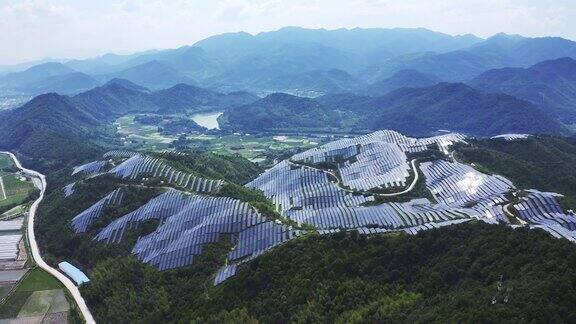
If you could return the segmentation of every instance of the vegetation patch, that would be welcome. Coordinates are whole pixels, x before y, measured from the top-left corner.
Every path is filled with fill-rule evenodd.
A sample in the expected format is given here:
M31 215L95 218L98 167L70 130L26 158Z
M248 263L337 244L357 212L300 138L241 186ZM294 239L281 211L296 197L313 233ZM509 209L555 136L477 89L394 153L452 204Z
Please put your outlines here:
M355 232L334 234L330 236L308 235L292 241L240 267L237 274L219 286L212 287L213 274L228 253L226 244L211 245L192 266L174 270L159 272L154 268L141 263L132 257L111 259L101 263L94 270L91 283L81 289L98 321L106 322L127 321L139 322L178 321L212 323L225 319L247 322L259 321L268 323L291 322L431 322L448 318L456 322L496 322L504 318L511 321L570 321L576 319L573 305L576 301L576 251L568 241L554 239L541 231L510 228L474 222L467 224L427 231L414 236L404 235L385 235L363 236Z
M527 139L507 141L502 139L492 140L472 140L470 145L458 144L456 148L457 158L467 163L474 163L476 166L495 174L499 174L512 180L517 187L524 189L533 188L542 191L558 192L566 196L561 202L565 209L576 209L576 150L576 138L563 138L548 136L534 136Z

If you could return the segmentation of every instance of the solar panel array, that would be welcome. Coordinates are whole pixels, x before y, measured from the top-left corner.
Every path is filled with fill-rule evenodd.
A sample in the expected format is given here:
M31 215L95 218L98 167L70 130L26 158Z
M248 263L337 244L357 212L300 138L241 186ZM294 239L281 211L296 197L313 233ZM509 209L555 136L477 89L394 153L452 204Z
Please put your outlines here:
M314 163L326 162L322 160L323 155L332 156L331 151L337 151L341 152L346 149L358 145L364 145L377 142L384 143L393 143L398 145L403 151L412 153L425 151L429 145L437 144L442 146L446 146L456 142L464 141L467 136L456 133L451 133L433 137L425 138L414 138L408 137L395 131L387 130L381 130L365 135L353 138L347 138L331 142L295 155L291 159L295 161L302 161ZM349 155L355 151L345 151Z
M511 181L498 175L487 175L480 172L468 165L456 162L450 162L442 160L438 160L431 162L426 162L421 164L421 169L426 178L426 186L438 201L450 206L463 206L480 202L486 199L492 199L501 195L515 188Z
M101 216L105 208L111 206L117 206L122 204L124 194L120 188L113 191L97 202L87 209L76 216L71 220L72 226L76 233L84 233L92 223L93 221Z
M357 190L367 190L379 187L404 187L406 184L406 179L409 175L409 166L406 155L396 143L375 142L361 146L360 151L354 162L347 161L338 165L341 178L344 185Z
M204 244L217 242L223 234L232 235L235 248L229 253L229 260L233 261L260 254L273 247L295 237L297 233L286 226L272 222L261 216L247 204L235 199L224 197L214 197L198 195L189 195L177 190L172 189L158 196L136 210L115 220L107 226L96 236L96 240L112 243L120 242L126 231L137 227L143 222L153 219L159 220L161 225L152 233L139 238L132 252L142 261L150 264L162 270L180 267L191 264L196 256L201 253Z
M237 268L237 264L235 263L231 263L233 264L223 266L221 269L219 269L215 277L214 284L214 286L218 285L236 274Z
M503 139L509 141L517 140L522 139L526 139L530 137L530 135L528 134L504 134L500 135L492 137L492 139Z
M514 206L518 213L521 219L532 224L538 225L555 236L559 235L576 243L576 215L572 213L565 213L556 199L558 195L556 194L533 191L525 197L522 197L520 202Z
M179 171L164 163L162 159L154 158L140 154L136 154L123 162L108 172L123 179L138 180L144 177L162 178L169 184L177 186L192 191L203 193L208 193L219 189L225 182L222 180L213 180L195 176L191 174Z
M338 163L338 169L344 185L356 190L367 190L380 187L403 187L406 183L406 179L409 175L410 166L407 160L406 152L420 152L426 150L429 145L436 144L445 151L447 146L455 142L464 140L464 135L452 133L429 138L418 139L407 137L397 132L385 130L354 138L348 138L328 143L316 148L294 155L291 160L299 163L314 164L329 162Z
M459 224L470 221L472 219L456 219L452 220L434 223L428 223L409 227L398 230L394 230L383 228L376 228L360 227L355 229L361 234L365 235L374 234L388 233L393 232L397 232L401 231L411 235L415 235L419 232L435 228L439 228L452 225ZM327 230L320 230L317 232L321 235L326 235L336 233L341 231L343 229L331 229Z
M248 187L262 190L267 197L271 199L276 206L283 211L291 209L313 209L342 206L356 206L369 201L373 201L374 197L365 197L361 195L355 195L345 191L329 180L329 176L326 172L304 167L291 165L287 160L279 163L246 185Z
M76 183L74 182L67 185L63 188L63 191L64 195L66 198L73 194L75 191L75 187Z
M425 138L420 138L416 140L416 144L408 148L406 152L411 152L413 153L425 150L428 146L433 145L438 145L444 153L448 153L447 152L448 147L455 143L461 142L465 142L466 136L462 134L456 133L449 133L447 134Z
M99 173L102 169L107 163L107 161L95 161L82 165L74 168L72 174L72 175L81 174L85 174L87 175Z
M125 150L113 150L108 152L107 152L102 156L105 158L129 158L139 154L139 153L133 151Z
M486 217L482 219L486 222L494 224L510 224L510 221L504 212L503 205L497 205L493 205L488 207L484 210Z
M455 219L476 217L478 219L481 215L476 211L471 209L450 207L443 204L432 204L426 199L416 199L405 203L386 203L374 206L337 207L312 210L292 210L286 212L286 216L300 223L306 223L314 226L319 229L329 229L340 228L353 229L367 226L388 229L396 229L415 226L433 222L442 222Z

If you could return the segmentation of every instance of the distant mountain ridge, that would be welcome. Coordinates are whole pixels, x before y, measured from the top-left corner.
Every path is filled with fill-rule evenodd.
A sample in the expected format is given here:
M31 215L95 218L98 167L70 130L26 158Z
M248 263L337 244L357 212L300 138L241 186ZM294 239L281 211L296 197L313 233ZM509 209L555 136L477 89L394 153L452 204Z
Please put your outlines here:
M576 123L576 60L566 57L558 59L541 62L528 68L508 68L492 70L486 72L469 82L470 86L489 92L505 93L531 102L540 107L551 115L567 123Z
M366 69L362 73L367 79L372 81L389 77L399 70L408 69L413 69L423 73L435 75L446 81L467 81L490 69L509 67L528 67L541 61L567 57L576 58L576 42L562 38L552 37L528 38L515 35L498 34L482 42L477 43L469 47L445 53L414 53L385 60Z
M364 104L358 108L367 107L368 111L376 111L375 115L370 117L366 122L374 129L384 129L389 128L416 135L426 135L442 129L480 136L491 136L508 133L519 133L538 134L542 133L553 134L567 133L566 128L530 103L508 95L484 93L460 83L440 83L431 87L421 88L403 88Z
M248 105L226 111L222 117L223 127L230 130L255 132L262 131L319 131L330 130L364 132L381 129L391 129L415 136L424 136L433 134L440 130L447 130L479 136L491 136L510 132L559 134L567 131L562 125L530 103L508 95L484 93L462 84L454 83L440 83L434 86L419 88L402 88L377 98L372 98L353 95L343 95L327 96L316 99L306 99L285 95L275 94Z
M428 75L415 70L400 70L390 77L376 82L369 86L367 92L374 96L378 96L403 88L410 88L431 86L440 82L441 80L437 77L433 75Z
M491 69L507 67L528 67L541 61L566 57L576 58L576 42L555 37L528 38L516 35L498 34L486 40L471 35L453 36L421 28L371 29L341 29L333 30L287 27L278 30L254 35L243 33L232 33L213 36L189 46L166 50L155 50L127 55L108 54L97 58L65 62L65 66L76 72L81 72L95 79L101 84L113 78L123 78L154 90L164 89L182 83L214 89L225 92L242 90L267 93L272 91L332 93L342 91L356 91L366 86L387 79L404 70L414 70L429 76L433 75L444 81L455 82L467 81ZM333 71L343 71L339 76Z
M156 60L154 60L118 72L98 77L104 81L114 79L127 79L134 83L156 90L168 88L177 84L184 83L193 85L197 82L184 75L175 69L164 63Z

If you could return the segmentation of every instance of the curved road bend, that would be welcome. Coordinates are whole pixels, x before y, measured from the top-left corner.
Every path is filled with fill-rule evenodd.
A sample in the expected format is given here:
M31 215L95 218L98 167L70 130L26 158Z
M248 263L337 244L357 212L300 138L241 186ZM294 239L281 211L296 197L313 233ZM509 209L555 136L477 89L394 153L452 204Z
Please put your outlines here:
M39 205L44 198L44 196L47 185L46 179L44 175L36 171L27 169L22 166L16 156L10 152L0 152L10 155L16 165L21 171L34 178L40 180L40 196L30 207L27 225L27 234L30 248L34 260L40 267L54 276L68 289L79 308L87 324L96 323L92 315L79 291L77 286L66 276L54 268L48 265L42 258L35 238L34 227L34 218Z
M415 176L412 182L409 187L404 190L400 192L384 194L385 193L371 193L365 192L368 194L375 196L386 197L390 197L397 196L405 194L409 192L414 188L417 183L419 178L419 174L418 170L416 166L416 159L412 159L410 163L414 172ZM337 185L341 190L352 193L364 193L361 191L357 191L345 188L343 186L340 179L334 173L330 171L312 167L307 165L301 164L296 163L288 159L288 163L294 166L302 167L311 169L326 173L330 175L336 179Z

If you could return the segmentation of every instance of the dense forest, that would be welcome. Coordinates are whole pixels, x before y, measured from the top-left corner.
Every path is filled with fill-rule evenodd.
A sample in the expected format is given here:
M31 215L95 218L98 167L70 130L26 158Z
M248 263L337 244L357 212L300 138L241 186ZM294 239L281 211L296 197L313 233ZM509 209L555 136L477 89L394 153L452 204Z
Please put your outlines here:
M361 96L354 94L328 95L314 99L297 97L285 94L273 94L253 103L225 111L220 119L223 129L235 131L252 133L278 131L286 132L323 131L361 133L385 129L395 130L409 136L430 136L443 129L479 136L491 136L508 133L553 134L571 133L565 127L532 104L508 95L484 93L461 83L441 83L433 86L421 88L403 88L375 98Z
M93 270L91 284L81 289L98 320L108 322L146 322L253 323L313 322L319 323L388 322L497 322L504 318L512 322L570 322L576 320L576 312L573 306L576 301L576 251L568 241L553 239L543 232L524 229L516 229L474 222L466 224L423 232L415 236L402 234L363 236L353 232L322 236L311 234L288 243L241 267L236 276L216 287L212 287L213 274L223 262L229 247L226 241L210 246L196 263L189 267L161 272L130 257L114 258L100 264Z
M562 202L569 208L576 208L576 148L576 138L563 138L548 136L537 136L523 140L507 141L498 139L494 140L472 140L470 145L457 145L457 157L468 163L474 163L477 167L489 172L502 175L512 180L516 186L525 189L534 188L543 191L552 191L566 195Z

